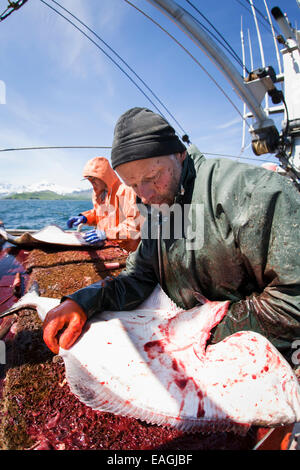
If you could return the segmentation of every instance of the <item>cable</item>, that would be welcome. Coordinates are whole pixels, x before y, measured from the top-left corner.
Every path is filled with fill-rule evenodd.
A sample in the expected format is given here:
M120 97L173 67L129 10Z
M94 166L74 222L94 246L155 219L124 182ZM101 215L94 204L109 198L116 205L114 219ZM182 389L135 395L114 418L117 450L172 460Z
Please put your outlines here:
M110 149L113 147L109 146L40 146L38 147L28 147L12 148L0 149L0 152L15 151L38 150L46 150L51 149L49 150L56 149Z
M131 2L132 1L126 0L124 0L124 1L138 11L153 23L172 39L175 43L183 49L192 59L207 75L219 89L234 108L240 116L243 120L244 119L243 115L231 99L224 90L218 83L214 78L205 68L177 39L164 28L150 16ZM246 120L247 125L250 129L250 126Z
M210 155L217 156L221 157L238 159L247 160L254 160L262 162L270 162L270 160L263 159L257 158L251 157L253 156L245 157L237 156L225 154L213 153L201 151L204 155Z
M268 30L272 32L270 28L270 26L269 22L265 16L260 10L261 9L257 8L253 3L253 7L255 10L263 19L268 26ZM276 35L280 34L279 30L278 30L275 25L276 34L278 34ZM247 4L248 3L252 8L252 6L249 0L245 0Z
M244 65L242 61L238 55L225 38L215 27L208 19L191 1L187 0L185 1L193 8L197 11L198 14L202 16L218 35L219 35L222 40L228 47L227 47L212 33L201 23L195 18L198 23L227 51L237 62L240 66L244 67ZM249 75L249 72L246 68L246 70Z
M73 26L79 31L88 39L99 49L122 71L127 77L139 90L147 99L157 111L158 113L164 117L165 117L161 111L153 101L143 90L127 72L111 57L106 51L87 34L73 22L64 15L61 13L56 9L43 0L40 0L40 1L54 11L60 16L70 23ZM181 127L182 126L179 127L185 132Z
M250 9L246 7L247 6L243 4L242 1L238 0L236 0L237 2L238 3L249 12L252 17L252 13ZM269 33L271 30L269 25L268 23L268 27L267 27L264 22L263 24L259 19L258 21L261 25L261 26L265 28L265 30Z
M17 151L38 150L42 150L65 149L110 149L113 147L109 146L39 146L37 147L26 147L12 148L8 148L0 149L0 152ZM269 162L270 160L261 159L255 158L251 156L247 157L241 157L233 155L224 154L216 153L212 153L203 151L201 152L205 155L209 155L222 157L238 159L238 158L246 160L255 160L263 162Z
M54 0L50 0L57 5L65 11L71 16L75 19L81 24L89 31L106 46L109 50L115 54L118 58L141 82L147 89L156 99L169 115L176 123L183 133L186 133L174 116L171 113L163 103L153 91L145 82L129 65L114 49L110 46L94 31L89 27L82 21L68 10L56 1Z

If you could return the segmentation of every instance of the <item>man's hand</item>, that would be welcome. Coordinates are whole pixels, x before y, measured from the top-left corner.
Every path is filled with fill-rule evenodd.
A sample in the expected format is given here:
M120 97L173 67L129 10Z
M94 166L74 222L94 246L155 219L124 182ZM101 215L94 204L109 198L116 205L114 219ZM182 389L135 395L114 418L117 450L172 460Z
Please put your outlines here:
M74 216L68 219L67 223L67 227L69 228L76 227L81 224L83 223L84 225L87 221L87 219L84 215L80 215L78 216Z
M87 231L87 232L83 234L83 238L91 245L93 245L103 241L106 239L106 234L104 230L96 229L92 229L94 230Z
M80 306L74 301L70 299L67 299L58 306L49 311L43 323L43 337L46 344L53 353L58 354L60 346L64 349L69 349L81 334L84 325L87 319L87 316Z

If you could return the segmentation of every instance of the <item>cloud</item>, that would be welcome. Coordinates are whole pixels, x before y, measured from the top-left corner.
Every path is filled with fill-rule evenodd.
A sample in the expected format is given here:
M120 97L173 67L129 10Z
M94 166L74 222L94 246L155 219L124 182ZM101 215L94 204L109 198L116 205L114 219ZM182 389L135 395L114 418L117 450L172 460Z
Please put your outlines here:
M81 181L82 168L87 159L90 158L91 151L79 150L81 151L63 149L43 150L35 150L13 151L0 152L1 172L1 182L17 184L27 184L36 183L45 179L50 183L54 183L72 187L77 186L87 187L86 183ZM1 148L20 148L36 146L37 147L44 147L50 144L37 137L34 142L27 132L22 129L1 126L0 133Z
M242 118L239 116L229 121L227 121L222 124L217 125L216 128L217 129L227 129L234 126L236 126L238 124L240 127L242 123Z

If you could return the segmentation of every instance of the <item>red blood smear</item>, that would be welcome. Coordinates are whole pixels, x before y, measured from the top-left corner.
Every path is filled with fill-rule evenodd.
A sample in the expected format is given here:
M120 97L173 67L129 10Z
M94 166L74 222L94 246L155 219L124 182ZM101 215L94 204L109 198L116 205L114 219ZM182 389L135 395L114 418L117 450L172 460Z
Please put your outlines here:
M144 347L145 352L148 354L149 359L153 359L159 355L157 354L160 354L164 352L164 346L162 341L158 340L154 341L151 341L145 344Z
M18 397L13 389L8 397L12 400L18 400L23 419L26 423L27 434L33 441L35 450L58 449L82 450L99 449L123 450L148 449L189 449L193 450L206 449L248 449L253 447L255 436L250 434L245 437L240 437L233 434L220 432L207 435L199 433L186 435L174 429L148 425L137 420L94 411L81 403L70 392L67 385L58 388L55 377L59 375L58 383L62 383L64 376L64 369L61 364L51 363L52 381L46 374L43 380L43 386L47 387L48 392L41 401L36 399L37 389L31 383L39 383L42 368L48 369L47 363L43 364L37 361L32 371L32 382L28 383L25 380L26 390L19 389ZM3 275L12 274L12 284L15 273L24 271L22 260L25 256L22 250L15 250L15 257L11 256L7 259L7 252L0 251L0 282ZM157 355L164 352L164 343L159 341L154 341L146 344L144 348L147 353ZM37 340L32 342L34 348L30 353L31 357L41 359L41 343ZM200 390L198 394L199 399L198 416L203 416L204 411L201 403L203 396ZM174 360L171 367L177 372L181 370L182 365Z
M205 412L202 406L202 404L203 403L199 402L197 413L197 417L199 418L204 416L205 414Z
M197 394L199 398L199 402L198 406L197 415L198 418L203 417L205 415L205 411L203 407L203 396L204 396L202 391L200 389Z
M182 390L186 387L188 380L188 378L185 378L181 379L176 379L174 380L177 386Z

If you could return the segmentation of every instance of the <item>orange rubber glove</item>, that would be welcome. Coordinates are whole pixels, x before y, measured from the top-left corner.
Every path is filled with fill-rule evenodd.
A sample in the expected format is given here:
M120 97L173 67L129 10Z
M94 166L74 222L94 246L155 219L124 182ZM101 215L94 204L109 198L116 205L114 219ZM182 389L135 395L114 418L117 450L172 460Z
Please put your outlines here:
M81 334L84 325L87 319L87 316L80 306L74 301L70 299L67 299L58 306L48 312L43 324L43 338L46 344L53 353L58 354L60 346L64 349L69 349ZM64 332L60 331L64 329Z

